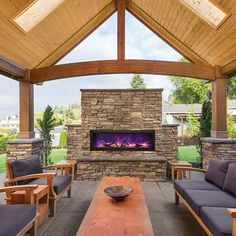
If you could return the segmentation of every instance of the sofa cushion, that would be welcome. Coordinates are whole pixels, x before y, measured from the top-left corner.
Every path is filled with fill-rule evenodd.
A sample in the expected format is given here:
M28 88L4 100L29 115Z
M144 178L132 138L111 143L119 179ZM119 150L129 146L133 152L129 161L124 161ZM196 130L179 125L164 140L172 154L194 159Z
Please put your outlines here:
M232 218L229 216L228 216L226 212L227 208L213 207L203 207L201 210L201 217L202 221L203 221L214 236L231 236L232 234Z
M56 175L53 179L53 183L54 191L58 194L64 190L71 182L72 180L71 175ZM47 178L41 178L33 180L32 181L27 184L47 185Z
M233 194L236 198L236 163L230 163L228 169L225 180L224 184L223 189L231 194Z
M223 189L223 187L226 175L228 168L228 166L231 161L229 160L211 159L209 162L209 166L206 173L205 177L205 181L206 180L210 182L220 188Z
M196 214L200 215L201 206L202 207L223 207L236 208L236 198L229 194L225 192L221 191L217 191L199 190L186 190L185 194L185 198L188 203L195 212Z
M28 224L36 215L36 206L34 205L30 205L20 204L18 205L0 205L0 236L14 236Z
M41 162L39 156L38 156L35 155L25 159L15 160L11 162L12 172L13 170L13 178L18 177L32 174L41 173L42 173L42 169ZM30 179L28 180L19 181L18 184L26 184L30 182L31 181Z
M221 189L210 183L204 180L176 180L174 183L174 188L179 192L181 196L185 198L185 191L188 190L202 190L217 191L221 191Z

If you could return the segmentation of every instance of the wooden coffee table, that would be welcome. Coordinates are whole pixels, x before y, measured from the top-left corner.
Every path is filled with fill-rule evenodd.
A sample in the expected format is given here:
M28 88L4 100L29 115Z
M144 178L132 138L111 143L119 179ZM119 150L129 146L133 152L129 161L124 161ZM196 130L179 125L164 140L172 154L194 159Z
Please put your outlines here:
M78 231L77 236L99 235L114 236L120 236L124 235L129 236L135 236L139 235L146 236L154 236L154 234L151 222L149 213L147 208L143 191L140 182L140 178L124 177L104 177L101 182ZM109 197L104 193L104 189L109 186L113 186L114 185L125 185L133 188L134 192L130 196L126 197L124 201L117 202L113 199Z

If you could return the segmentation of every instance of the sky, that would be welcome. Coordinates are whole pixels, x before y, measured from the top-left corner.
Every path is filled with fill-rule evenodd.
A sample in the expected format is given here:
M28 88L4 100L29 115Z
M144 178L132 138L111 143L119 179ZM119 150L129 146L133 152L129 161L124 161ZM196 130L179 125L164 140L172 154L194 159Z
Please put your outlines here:
M116 75L100 75L88 76L69 78L46 82L41 86L35 85L35 111L43 111L48 104L52 106L58 105L62 106L66 106L73 103L80 103L80 89L85 88L129 88L132 74L120 74ZM126 12L126 59L136 59L159 60L178 61L182 56L159 38L130 14ZM116 24L117 20L116 12L94 32L62 59L58 64L85 61L116 59L117 52L117 48L116 44L117 40L116 34L117 30ZM0 75L0 117L14 114L18 114L19 110L19 93L18 82ZM151 75L142 75L148 88L164 88L163 97L166 101L173 87L167 76Z

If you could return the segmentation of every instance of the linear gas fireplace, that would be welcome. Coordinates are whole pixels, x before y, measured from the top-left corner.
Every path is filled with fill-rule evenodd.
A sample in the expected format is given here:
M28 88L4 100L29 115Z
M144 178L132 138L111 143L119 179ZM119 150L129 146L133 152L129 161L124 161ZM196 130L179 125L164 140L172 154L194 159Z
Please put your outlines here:
M155 131L153 130L90 130L90 150L93 151L155 151Z

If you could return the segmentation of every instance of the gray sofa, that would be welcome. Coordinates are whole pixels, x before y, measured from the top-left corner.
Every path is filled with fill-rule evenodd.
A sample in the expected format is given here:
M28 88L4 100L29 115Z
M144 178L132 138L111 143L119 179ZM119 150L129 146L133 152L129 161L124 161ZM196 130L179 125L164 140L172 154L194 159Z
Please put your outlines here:
M175 196L177 205L179 202L179 198L181 199L208 235L221 236L236 236L236 167L236 163L226 160L213 159L209 161L209 166L205 174L205 178L202 180L190 180L184 179L174 181ZM177 172L183 172L187 168L177 168ZM183 176L182 174L178 174L178 176ZM192 169L198 171L198 170L199 169Z

